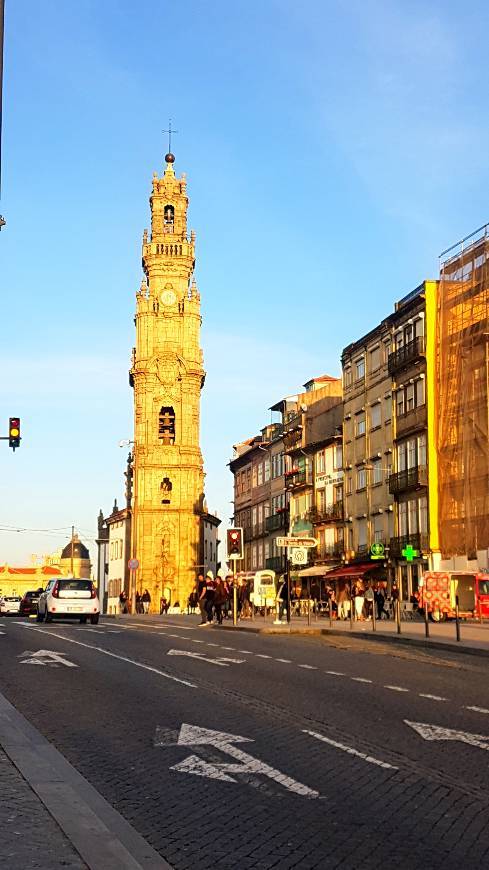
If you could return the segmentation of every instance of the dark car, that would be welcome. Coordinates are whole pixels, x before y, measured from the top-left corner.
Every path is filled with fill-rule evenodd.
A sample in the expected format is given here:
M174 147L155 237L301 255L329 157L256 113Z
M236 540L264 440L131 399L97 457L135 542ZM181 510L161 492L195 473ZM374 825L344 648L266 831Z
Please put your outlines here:
M41 587L40 589L26 592L22 598L19 609L19 615L24 616L37 615L37 604L39 600L39 597L43 590Z

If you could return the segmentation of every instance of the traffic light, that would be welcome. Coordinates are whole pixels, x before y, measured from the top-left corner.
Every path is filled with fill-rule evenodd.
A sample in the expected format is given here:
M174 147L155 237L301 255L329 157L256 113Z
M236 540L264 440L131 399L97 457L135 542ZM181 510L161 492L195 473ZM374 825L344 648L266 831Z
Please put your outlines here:
M20 446L20 418L16 417L9 417L9 446L14 450Z
M243 559L244 556L243 551L243 532L242 528L233 528L227 530L227 554L229 559Z

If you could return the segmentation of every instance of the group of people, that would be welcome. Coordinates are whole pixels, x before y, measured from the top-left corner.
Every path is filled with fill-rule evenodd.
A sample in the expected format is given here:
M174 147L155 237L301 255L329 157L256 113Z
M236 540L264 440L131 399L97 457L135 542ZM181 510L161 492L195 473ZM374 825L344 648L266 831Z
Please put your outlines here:
M233 603L233 576L220 569L215 578L212 570L199 574L194 588L189 597L187 611L194 612L198 607L201 617L200 626L210 625L214 622L221 625L224 618L231 618ZM237 586L237 618L247 618L250 614L250 600L248 587L245 581L240 579Z
M359 579L353 584L344 583L339 586L337 593L333 588L327 593L332 602L332 608L336 613L338 619L348 619L350 615L350 609L356 621L363 621L372 619L375 612L377 620L395 618L395 609L399 600L399 589L396 583L393 583L389 594L385 583L380 582L372 584Z
M149 591L146 588L141 595L137 590L135 597L135 611L139 614L148 613L150 608L151 598ZM121 613L127 613L131 612L131 603L125 591L123 589L119 596L119 607Z

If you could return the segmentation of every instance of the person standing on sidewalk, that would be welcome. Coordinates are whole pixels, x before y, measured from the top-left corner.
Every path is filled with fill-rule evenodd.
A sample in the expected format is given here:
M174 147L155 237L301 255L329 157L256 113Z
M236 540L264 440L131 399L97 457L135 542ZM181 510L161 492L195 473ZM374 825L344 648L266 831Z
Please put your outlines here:
M148 614L151 602L151 596L148 590L149 589L145 589L141 599L142 601L144 614Z
M223 608L227 599L227 591L225 582L222 573L218 572L216 587L214 597L214 606L216 619L219 625L222 625L223 619Z
M207 573L205 579L206 583L205 602L207 620L207 624L212 624L216 586L216 582L215 582L213 573L210 569Z
M287 577L285 574L281 579L277 592L277 600L279 604L279 612L278 617L279 621L283 621L284 609L287 614L288 590L288 586Z
M368 620L372 619L373 615L373 610L375 603L374 596L374 592L370 583L368 583L365 592L365 601L367 613L367 618Z
M363 610L365 601L364 588L362 580L358 580L354 588L354 597L355 613L355 617L357 621L363 621L364 617L363 614Z
M347 585L343 584L339 589L337 601L338 601L338 619L346 620L349 616L351 603L349 591Z

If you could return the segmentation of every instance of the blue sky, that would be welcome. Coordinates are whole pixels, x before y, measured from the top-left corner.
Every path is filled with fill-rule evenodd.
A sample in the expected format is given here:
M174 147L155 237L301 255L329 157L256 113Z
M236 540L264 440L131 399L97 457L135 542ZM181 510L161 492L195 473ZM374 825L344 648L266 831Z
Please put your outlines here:
M0 237L0 281L3 315L1 404L5 431L9 414L21 415L24 441L16 454L2 445L0 527L57 530L46 532L0 532L0 562L19 563L63 545L73 522L90 546L93 557L97 513L123 498L123 473L127 452L117 444L132 434L132 395L127 380L136 292L141 279L140 250L142 232L149 222L148 198L153 170L163 170L168 117L179 131L174 140L177 172L187 171L191 225L197 232L197 279L203 302L203 344L208 375L202 398L202 437L209 507L229 518L232 480L226 466L236 442L258 431L270 418L267 407L317 374L339 374L341 348L367 331L392 309L393 302L428 277L436 277L438 253L489 219L487 143L488 139L486 37L489 14L487 4L477 0L464 9L454 2L363 0L263 0L136 4L130 0L6 1L2 211L8 222Z

